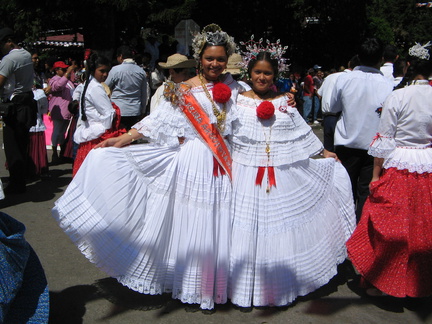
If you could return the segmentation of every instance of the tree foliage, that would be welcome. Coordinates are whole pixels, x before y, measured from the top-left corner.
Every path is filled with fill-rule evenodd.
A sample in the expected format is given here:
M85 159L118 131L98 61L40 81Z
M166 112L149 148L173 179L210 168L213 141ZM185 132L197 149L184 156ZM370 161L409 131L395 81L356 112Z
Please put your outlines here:
M432 8L420 7L416 7L416 0L372 0L367 8L368 13L367 30L370 35L375 35L385 42L393 44L398 48L402 54L416 42L426 42L432 39Z
M432 34L432 9L415 7L415 0L290 0L251 0L247 2L227 0L219 0L215 2L199 0L117 0L77 0L68 2L57 0L42 0L34 3L21 0L0 0L0 17L3 24L15 29L26 41L34 41L47 30L70 29L83 31L87 47L98 49L112 49L123 40L132 38L140 33L141 28L153 28L164 34L173 35L175 26L183 19L192 18L202 27L210 23L216 23L229 33L235 37L236 41L249 39L252 34L257 38L264 37L273 41L280 39L283 44L289 46L287 54L293 64L306 68L316 64L329 68L344 64L354 55L361 40L368 36L377 37L386 43L395 44L402 52L416 41L423 42L429 41Z

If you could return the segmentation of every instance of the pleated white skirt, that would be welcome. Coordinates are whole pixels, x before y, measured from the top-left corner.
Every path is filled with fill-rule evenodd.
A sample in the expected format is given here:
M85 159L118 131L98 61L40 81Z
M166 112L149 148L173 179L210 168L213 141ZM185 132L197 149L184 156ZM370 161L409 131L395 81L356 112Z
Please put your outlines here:
M290 304L299 296L306 295L327 283L337 272L337 265L346 259L345 243L355 227L355 216L350 181L344 167L333 159L310 159L290 165L275 167L276 187L272 187L270 193L266 193L267 175L265 173L262 187L254 185L258 168L234 163L233 167L232 240L230 263L230 274L229 297L233 303L241 307L262 306L281 306Z
M211 152L197 138L175 148L146 145L134 145L124 148L105 148L92 150L64 194L55 204L53 214L60 225L87 258L111 276L116 277L119 282L136 291L147 294L172 293L173 297L187 303L197 303L204 309L212 309L215 303L225 303L227 299L227 289L229 270L229 250L231 183L227 176L213 177L213 158Z

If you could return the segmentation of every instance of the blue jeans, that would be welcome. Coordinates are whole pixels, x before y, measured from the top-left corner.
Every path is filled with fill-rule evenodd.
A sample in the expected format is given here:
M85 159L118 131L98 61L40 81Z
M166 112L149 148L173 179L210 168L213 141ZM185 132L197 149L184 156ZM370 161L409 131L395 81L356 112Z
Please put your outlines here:
M317 115L320 108L320 102L318 97L316 96L304 96L303 98L304 102L303 107L303 117L308 123L308 117L312 110L313 108L313 113L311 117L311 122L317 120Z
M308 121L308 116L311 112L312 108L312 97L310 96L303 96L304 103L303 104L303 118L304 118L307 123Z

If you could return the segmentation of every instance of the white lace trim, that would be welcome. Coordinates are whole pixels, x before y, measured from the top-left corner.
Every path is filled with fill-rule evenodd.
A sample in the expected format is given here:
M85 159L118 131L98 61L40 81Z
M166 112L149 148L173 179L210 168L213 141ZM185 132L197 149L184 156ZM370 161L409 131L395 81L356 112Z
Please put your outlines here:
M184 292L180 289L173 289L168 287L164 287L162 284L149 283L144 280L142 280L125 276L117 276L116 279L122 284L130 288L131 289L144 294L159 295L165 293L172 293L172 298L177 299L184 303L193 304L199 304L201 309L213 309L215 303L219 304L223 304L227 302L227 294L218 294L215 299L208 297L203 297L201 294Z
M383 167L387 169L390 168L396 168L400 170L406 169L410 172L425 173L432 173L432 147L413 147L409 148L405 147L398 147L388 156L384 162Z

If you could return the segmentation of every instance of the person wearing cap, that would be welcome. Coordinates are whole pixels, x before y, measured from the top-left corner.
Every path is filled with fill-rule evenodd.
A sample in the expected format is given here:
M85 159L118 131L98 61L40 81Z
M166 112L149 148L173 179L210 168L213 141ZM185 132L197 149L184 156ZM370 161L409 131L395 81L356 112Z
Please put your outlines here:
M65 135L72 116L68 109L68 105L72 100L72 94L75 87L73 83L69 79L72 72L76 67L75 65L69 66L62 61L58 61L53 64L53 70L56 74L49 80L49 84L51 87L51 97L49 101L49 114L53 122L53 131L51 139L52 151L52 163L55 164L59 162L59 156L57 151L58 145L62 146L65 142Z
M168 57L167 62L159 62L158 65L166 71L168 80L177 83L184 82L190 78L190 70L196 67L196 61L192 59L189 59L185 56L181 54L176 53ZM160 85L153 96L152 95L150 106L150 113L154 111L161 101L164 100L164 90L167 84L165 81L161 86Z
M121 128L125 128L128 130L144 116L148 100L147 85L147 79L145 71L137 65L133 57L132 49L126 45L122 45L117 50L117 61L119 65L113 67L110 71L105 83L112 91L111 100L120 108L121 114Z
M2 102L12 102L12 106L9 111L2 116L5 124L3 131L3 138L6 160L10 176L8 185L4 190L6 195L22 193L26 191L26 183L25 174L28 157L27 151L29 140L29 129L36 124L36 118L37 108L36 103L33 99L33 65L30 53L16 44L13 30L9 28L2 28L0 31L0 47L3 57L0 64L0 98Z

